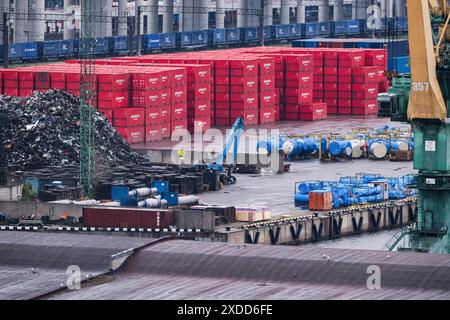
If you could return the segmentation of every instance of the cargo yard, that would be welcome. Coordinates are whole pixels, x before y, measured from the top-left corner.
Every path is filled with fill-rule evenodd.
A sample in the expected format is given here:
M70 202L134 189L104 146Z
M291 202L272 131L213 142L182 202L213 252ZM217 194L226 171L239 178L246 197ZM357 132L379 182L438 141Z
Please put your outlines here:
M450 299L449 191L448 122L448 78L445 57L450 9L440 1L367 1L265 1L262 8L253 1L232 0L210 1L90 1L34 1L30 10L24 0L17 0L2 18L6 31L1 38L0 99L0 253L0 299L13 300L194 300L384 300L421 299L446 300ZM37 7L45 13L47 31L42 20L19 17L17 9L29 13ZM372 269L382 271L382 288L371 289L368 278ZM368 17L368 9L380 6L381 17ZM72 26L64 21L70 7L75 14ZM421 20L415 26L408 25L408 19ZM106 9L107 21L97 18Z

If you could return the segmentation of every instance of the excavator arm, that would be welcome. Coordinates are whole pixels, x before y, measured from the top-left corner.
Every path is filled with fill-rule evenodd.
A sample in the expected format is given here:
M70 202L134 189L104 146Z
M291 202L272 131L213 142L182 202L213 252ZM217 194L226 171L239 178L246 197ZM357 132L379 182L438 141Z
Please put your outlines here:
M441 14L446 13L447 8L446 1L438 0L408 0L409 39L411 74L411 91L408 110L408 120L422 119L444 121L447 116L447 109L439 83L436 72L437 62L431 22L430 12Z

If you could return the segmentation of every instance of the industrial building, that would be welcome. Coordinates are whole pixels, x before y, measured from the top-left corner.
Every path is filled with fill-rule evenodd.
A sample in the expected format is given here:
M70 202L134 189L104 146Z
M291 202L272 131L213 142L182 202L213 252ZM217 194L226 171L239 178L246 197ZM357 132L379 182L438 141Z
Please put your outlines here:
M254 27L259 25L259 18L262 1L224 0L215 1L207 0L141 0L133 1L121 0L117 1L109 0L101 0L94 3L92 9L95 13L95 36L100 37L125 36L129 33L130 27L135 25L138 8L140 13L141 34L148 34L228 28ZM1 26L6 23L10 25L10 42L29 42L49 40L72 39L77 38L80 26L80 0L18 0L10 1L4 0L2 6ZM381 17L393 17L406 16L406 0L383 0L379 1L363 0L330 0L324 1L298 0L274 1L264 0L264 25L334 21L354 19L366 19L369 15L367 8L374 3L379 3ZM4 22L4 12L8 13Z
M0 142L0 299L19 300L100 299L319 300L450 300L450 82L450 5L445 0L84 0L4 0L0 6Z

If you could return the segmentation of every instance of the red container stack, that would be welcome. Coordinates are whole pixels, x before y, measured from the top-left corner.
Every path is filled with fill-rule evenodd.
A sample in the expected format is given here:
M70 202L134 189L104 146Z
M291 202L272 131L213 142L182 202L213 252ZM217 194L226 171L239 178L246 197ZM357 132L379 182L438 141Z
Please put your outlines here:
M35 90L41 92L45 92L49 90L51 86L51 82L50 73L45 71L37 71L35 74Z
M129 107L130 101L130 73L106 71L102 71L98 72L97 78L98 88L97 98L98 100L97 105L100 111L103 110L110 109L112 110Z
M258 125L259 120L258 103L258 74L259 70L258 65L258 60L254 59L241 58L232 58L230 62L231 88L230 92L231 100L231 118L235 119L242 116L246 125L249 126Z
M302 105L300 108L300 120L307 121L325 120L328 116L327 105L326 103L313 103L309 105Z
M360 67L353 69L353 77L352 75L354 93L353 91L352 109L352 113L356 115L364 115L377 114L378 112L377 102L379 78L378 73L379 67Z
M301 106L313 103L313 59L312 55L288 55L286 58L286 95L285 99L286 105L286 120L300 120L300 112Z
M275 59L267 57L261 57L259 60L258 91L259 93L259 124L266 124L273 123L280 118L280 110L279 105L276 105L275 100Z
M34 87L35 73L32 71L28 69L22 69L18 71L19 85L19 96L24 97L28 96L32 96L34 91Z
M324 102L328 105L328 114L338 114L339 99L338 94L338 80L339 76L338 59L338 55L336 51L328 50L324 52Z
M227 126L231 125L231 110L230 97L231 83L230 64L229 60L224 59L222 60L215 60L215 88L214 92L215 98L215 105L214 109L215 119L215 125L222 126Z
M19 94L19 85L18 72L13 70L11 70L5 69L7 70L2 70L3 84L3 93L8 96L18 96Z
M191 133L198 132L204 132L211 127L211 65L190 65L188 68L187 97L188 97L187 104L187 112L188 128Z
M379 93L389 92L389 84L387 79L385 75L385 72L387 69L388 53L386 49L369 49L365 51L365 66L375 66L379 68L378 71L379 79L378 83L379 87Z

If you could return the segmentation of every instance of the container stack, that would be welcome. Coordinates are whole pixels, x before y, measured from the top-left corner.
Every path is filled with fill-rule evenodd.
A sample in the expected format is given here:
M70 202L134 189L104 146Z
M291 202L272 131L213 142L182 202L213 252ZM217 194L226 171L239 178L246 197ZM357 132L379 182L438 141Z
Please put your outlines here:
M339 103L338 92L338 76L339 72L338 65L338 55L336 51L328 50L324 52L324 101L328 107L328 113L333 115L338 114L338 107Z
M239 117L243 117L245 124L248 126L258 125L259 118L258 109L258 61L255 59L245 59L234 58L230 60L231 90L231 119L235 119Z
M41 92L45 92L49 90L51 86L51 84L50 73L47 71L39 71L35 73L35 91Z
M338 114L343 115L352 115L352 92L353 88L352 77L352 68L356 67L360 67L364 66L365 62L365 58L364 53L359 50L343 50L338 52L338 62L339 66L338 87L339 96L338 105Z
M352 114L357 115L369 115L378 113L378 104L377 100L378 92L379 77L378 75L379 67L363 67L355 68L351 71L353 72L352 78L353 86L355 90L352 102Z
M170 138L173 131L171 130L182 129L187 129L187 72L185 68L173 67L171 86L169 91L169 99L165 100L165 95L167 91L162 90L161 101L161 119L162 117L161 134L162 138Z
M274 58L265 57L261 57L259 60L259 75L258 80L259 102L259 124L265 124L274 123L279 117L280 110L279 105L275 105L275 62Z
M301 107L313 103L313 59L312 55L303 54L305 55L286 55L286 120L300 120L300 113Z
M18 71L19 84L18 82L19 90L19 96L21 97L32 96L34 91L34 83L35 73L32 71L28 69L23 69Z
M384 73L387 70L388 58L387 50L371 50L367 49L369 50L365 50L365 66L371 66L378 67L378 83L379 93L384 93L389 91L389 83Z
M215 88L214 92L215 96L215 108L214 112L215 116L215 125L220 126L227 126L231 125L231 113L230 94L231 86L230 65L229 60L223 59L225 60L215 60Z
M134 72L131 77L132 103L132 107L137 108L145 109L144 119L144 127L139 129L135 128L129 130L134 132L136 139L141 133L143 137L138 139L148 142L152 142L161 140L160 127L161 123L160 110L160 96L162 88L161 72L155 71L152 72L148 71ZM134 139L131 143L136 143Z
M187 94L188 98L187 103L188 128L191 133L198 132L204 132L211 127L211 69L210 65L191 65L187 67L188 71Z
M318 51L310 53L313 55L314 64L313 71L313 98L314 102L323 103L324 101L324 84L325 80L324 73L324 56L323 52Z
M13 70L2 70L3 86L3 93L8 96L18 96L19 94L19 85L18 72Z

